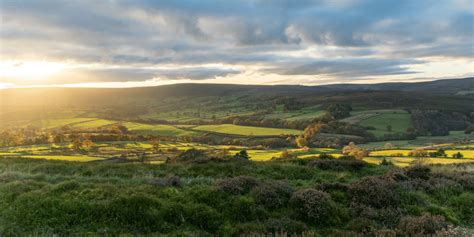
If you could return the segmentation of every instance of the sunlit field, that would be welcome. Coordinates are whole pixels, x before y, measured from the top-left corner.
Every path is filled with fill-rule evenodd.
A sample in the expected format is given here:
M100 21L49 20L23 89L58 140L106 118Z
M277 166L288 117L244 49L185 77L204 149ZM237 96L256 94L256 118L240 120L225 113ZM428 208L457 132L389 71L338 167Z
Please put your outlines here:
M239 135L250 136L261 136L294 135L298 135L302 133L302 131L295 130L291 129L265 128L261 127L241 126L229 124L223 124L221 125L206 125L194 127L193 129L199 131L204 131L220 133L227 134Z

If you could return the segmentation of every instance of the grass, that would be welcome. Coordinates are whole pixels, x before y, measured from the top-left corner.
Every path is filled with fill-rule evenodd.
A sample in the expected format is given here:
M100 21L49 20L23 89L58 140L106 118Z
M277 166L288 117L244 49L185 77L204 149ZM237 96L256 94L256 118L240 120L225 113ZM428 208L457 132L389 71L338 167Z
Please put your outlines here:
M429 158L407 157L385 157L386 160L390 161L395 165L400 167L404 167L412 165L415 162L419 162L425 164L440 164L444 165L451 164L470 163L474 163L474 159L461 159L439 158ZM378 157L365 157L363 160L369 163L374 164L379 164L382 160L382 158Z
M323 115L327 112L320 108L320 105L311 106L300 109L301 110L284 111L282 105L276 107L275 111L271 113L265 115L265 118L274 119L284 119L289 121L308 120L312 120L318 117L324 116Z
M450 134L447 136L424 136L418 137L413 140L398 140L392 141L374 142L366 144L362 144L359 146L368 149L379 149L383 148L386 143L390 143L394 148L401 149L413 149L419 147L429 147L442 145L446 144L450 146L453 143L469 143L469 140L473 140L469 136L463 133L463 131L450 131Z
M100 127L117 123L117 121L100 119L97 119L95 120L83 122L78 123L73 125L74 127L83 128L95 128Z
M68 125L72 125L97 120L96 118L63 118L59 119L54 119L40 120L36 122L32 123L32 125L41 127L47 129L57 128L60 127Z
M398 149L394 149L390 150L386 150L374 151L370 152L370 156L399 156L399 154L403 155L404 156L408 156L411 150ZM474 159L474 150L445 150L446 155L447 153L448 158L452 157L452 155L457 153L459 152L463 154L464 158L470 158ZM428 152L434 152L437 150L425 150Z
M222 124L220 125L206 125L198 126L193 128L194 130L203 131L214 132L219 133L236 135L251 136L276 136L284 134L294 135L298 135L302 133L302 131L298 130L291 129L271 128L256 127L248 126L244 126L228 124Z
M375 128L375 130L369 131L374 133L375 135L380 136L384 134L397 133L405 133L406 129L412 126L411 117L408 113L389 113L387 114L383 114L375 116L362 120L359 124L363 126L371 126ZM387 126L391 126L391 131L387 131Z
M386 109L384 110L367 110L355 111L351 112L351 116L341 120L344 122L355 124L359 123L366 119L384 114L408 114L408 112L404 110L394 109Z
M71 156L67 156L43 155L29 155L27 156L19 156L22 158L36 159L55 160L67 161L84 162L94 161L99 160L103 160L103 158L88 156L79 156L75 155Z
M125 126L131 131L138 132L136 133L143 134L159 136L181 136L196 135L197 133L193 131L185 130L169 125L153 125L138 123L130 122L126 122L122 124Z

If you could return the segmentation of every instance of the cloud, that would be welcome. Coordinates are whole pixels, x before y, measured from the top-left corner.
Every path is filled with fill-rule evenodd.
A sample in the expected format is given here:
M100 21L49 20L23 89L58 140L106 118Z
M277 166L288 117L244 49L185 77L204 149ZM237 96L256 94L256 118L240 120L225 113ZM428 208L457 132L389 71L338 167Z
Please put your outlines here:
M391 60L369 59L343 59L341 60L323 60L312 62L307 62L285 68L281 67L265 69L266 72L287 75L330 75L341 78L354 79L361 77L389 75L410 74L417 73L403 66L408 65L418 64L422 62L411 60L402 61L400 60Z
M421 77L427 72L410 70L406 65L427 63L434 57L448 60L452 58L473 59L474 25L474 3L470 0L413 1L409 0L304 0L300 1L280 0L275 1L263 0L224 1L214 0L153 1L149 0L106 0L102 1L84 0L17 0L19 1L1 1L0 60L43 60L84 64L100 63L104 68L95 70L75 69L69 72L91 77L87 80L125 81L132 80L138 81L155 77L163 78L200 80L234 76L243 73L275 73L281 75L305 75L309 76L330 75L339 81L347 77L374 77L384 75L405 75L406 79ZM183 69L163 71L150 69L169 65ZM62 79L66 84L73 79Z

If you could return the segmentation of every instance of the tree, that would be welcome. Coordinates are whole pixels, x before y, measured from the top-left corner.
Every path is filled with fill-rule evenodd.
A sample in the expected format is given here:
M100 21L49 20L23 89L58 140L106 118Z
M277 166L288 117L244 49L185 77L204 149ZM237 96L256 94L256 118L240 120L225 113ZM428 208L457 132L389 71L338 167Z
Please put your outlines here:
M387 125L386 127L386 131L391 132L392 130L392 126L391 125Z
M352 142L350 142L348 146L343 147L343 151L342 152L344 155L353 156L358 159L361 159L367 156L367 152L364 150L358 147Z
M155 153L157 153L159 151L160 147L160 140L158 139L153 139L151 142L152 148Z
M236 158L240 158L248 160L249 158L250 160L250 158L246 150L241 150L241 151L236 153L234 157Z
M328 113L336 119L340 119L345 118L350 116L350 112L352 111L352 107L348 104L331 104L327 109Z
M413 150L408 153L408 156L421 157L428 157L429 154L428 153L426 150L419 148Z
M458 152L452 155L454 156L451 157L458 159L460 159L464 157L462 153Z
M137 155L140 162L143 163L145 162L147 157L146 158L146 153L142 153Z
M466 134L470 134L474 132L474 124L470 124L465 130L464 133Z
M86 139L82 141L82 147L86 148L87 149L93 146L94 144L90 139Z
M301 148L306 147L307 147L309 143L308 144L308 140L305 137L300 135L300 137L299 135L296 139L296 142L297 146Z

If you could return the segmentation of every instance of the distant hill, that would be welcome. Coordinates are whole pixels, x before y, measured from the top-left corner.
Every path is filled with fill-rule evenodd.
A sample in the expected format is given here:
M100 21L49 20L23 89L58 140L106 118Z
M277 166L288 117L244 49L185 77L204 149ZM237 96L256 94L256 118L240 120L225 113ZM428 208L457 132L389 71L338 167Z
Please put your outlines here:
M383 107L382 101L397 101L401 106L423 104L425 99L434 98L438 103L448 108L452 105L458 105L469 109L474 101L474 94L456 95L461 91L467 92L474 91L474 78L467 78L463 79L449 79L426 82L408 83L355 84L340 84L317 86L283 85L246 85L224 84L176 84L152 87L130 88L36 88L6 89L0 91L0 106L33 106L38 105L47 106L51 105L90 106L115 105L149 105L164 98L176 97L229 96L237 96L251 98L264 96L269 97L292 97L319 102L331 101L363 103L367 101L374 103L379 103L378 107ZM429 103L436 103L432 99ZM417 90L416 94L410 93Z
M433 92L447 94L455 94L461 91L474 91L474 77L469 78L457 79L448 79L432 81L423 82L405 83L391 83L369 84L342 84L323 86L321 86L328 89L337 90L379 90L402 91L414 91Z

